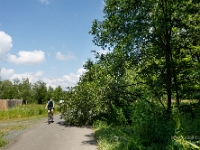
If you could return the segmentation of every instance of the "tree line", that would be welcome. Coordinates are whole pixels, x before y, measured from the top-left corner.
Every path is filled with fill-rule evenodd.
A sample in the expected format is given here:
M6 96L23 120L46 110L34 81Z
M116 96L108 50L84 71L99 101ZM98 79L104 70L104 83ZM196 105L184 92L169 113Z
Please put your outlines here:
M29 104L33 103L38 104L44 104L51 98L53 98L55 102L57 102L65 97L65 93L60 86L59 86L54 89L51 86L47 87L46 83L41 81L38 81L34 83L31 83L28 78L20 80L21 79L15 78L13 81L7 80L0 81L0 99L22 99L24 104Z

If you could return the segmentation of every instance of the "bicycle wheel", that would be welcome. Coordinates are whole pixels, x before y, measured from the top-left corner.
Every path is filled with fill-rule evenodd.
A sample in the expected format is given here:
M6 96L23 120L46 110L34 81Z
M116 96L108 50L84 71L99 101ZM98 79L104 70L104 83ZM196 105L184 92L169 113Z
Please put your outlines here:
M51 122L51 115L52 117L51 112L49 112L48 115L48 124L52 123Z

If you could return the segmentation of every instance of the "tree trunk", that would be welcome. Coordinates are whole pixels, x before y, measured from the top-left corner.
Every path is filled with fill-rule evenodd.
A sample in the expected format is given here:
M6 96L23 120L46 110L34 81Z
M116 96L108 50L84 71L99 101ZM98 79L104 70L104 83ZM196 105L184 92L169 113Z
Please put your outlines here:
M171 85L172 81L171 70L171 54L170 56L171 52L169 51L171 51L169 42L168 41L166 45L166 49L165 53L166 51L166 57L165 55L166 59L167 75L166 79L167 79L166 83L167 97L168 97L167 102L167 113L171 113Z
M174 68L173 66L173 71L174 81L176 94L176 105L179 109L180 104L179 95L177 81L177 76Z

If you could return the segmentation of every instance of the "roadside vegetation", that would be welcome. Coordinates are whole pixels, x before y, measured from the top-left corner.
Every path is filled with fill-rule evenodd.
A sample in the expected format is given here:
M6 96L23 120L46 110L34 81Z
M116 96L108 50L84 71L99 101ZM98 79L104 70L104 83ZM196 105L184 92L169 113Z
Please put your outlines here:
M145 149L152 150L200 150L200 131L199 127L200 123L200 115L199 117L200 104L196 104L195 109L197 110L193 111L195 117L191 117L191 112L186 111L180 112L175 108L172 110L172 114L169 116L164 113L158 113L152 114L148 108L141 107L143 108L138 108L134 109L135 113L132 114L132 123L128 125L118 125L114 122L109 124L107 120L96 121L94 124L94 127L96 131L96 136L100 150L143 150ZM138 104L137 108L144 104L139 104Z

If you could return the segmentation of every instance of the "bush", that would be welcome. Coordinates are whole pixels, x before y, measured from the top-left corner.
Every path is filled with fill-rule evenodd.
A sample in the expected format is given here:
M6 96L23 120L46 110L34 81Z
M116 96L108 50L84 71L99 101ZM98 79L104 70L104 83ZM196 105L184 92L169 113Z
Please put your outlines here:
M166 149L167 146L171 144L171 138L174 134L175 130L175 125L173 121L170 117L170 115L166 114L160 106L152 102L151 104L141 101L139 101L135 106L134 113L132 116L132 120L133 124L132 125L135 135L135 137L134 137L137 142L138 140L140 144L146 148L151 149Z

